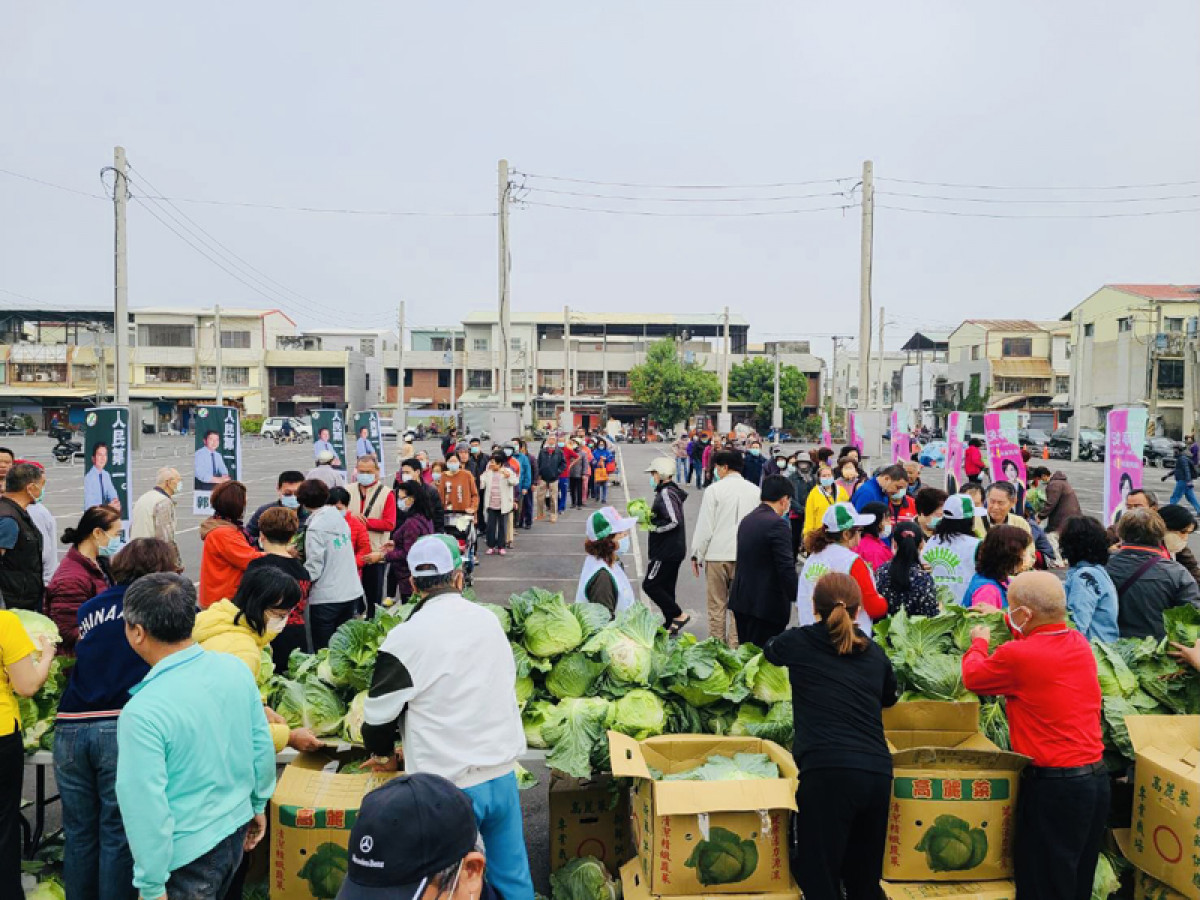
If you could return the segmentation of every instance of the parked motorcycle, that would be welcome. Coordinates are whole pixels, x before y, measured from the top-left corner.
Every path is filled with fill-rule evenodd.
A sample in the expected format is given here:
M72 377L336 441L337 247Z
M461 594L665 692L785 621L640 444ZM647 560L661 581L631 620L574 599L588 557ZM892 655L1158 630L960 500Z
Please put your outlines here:
M50 430L50 437L57 442L51 452L58 462L69 462L75 455L83 452L82 442L74 439L75 435L73 431L63 428L56 428Z

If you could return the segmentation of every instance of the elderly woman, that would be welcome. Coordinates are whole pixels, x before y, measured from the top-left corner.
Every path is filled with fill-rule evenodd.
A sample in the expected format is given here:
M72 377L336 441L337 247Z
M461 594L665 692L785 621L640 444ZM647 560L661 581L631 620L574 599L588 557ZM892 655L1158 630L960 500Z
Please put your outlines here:
M620 555L629 552L638 520L631 518L622 518L613 507L608 506L594 512L587 517L585 549L586 556L578 584L575 601L598 603L614 614L631 607L636 601L637 596L619 559Z
M248 565L263 554L253 544L242 522L247 500L247 489L240 481L229 481L216 485L209 499L213 515L200 525L202 549L198 597L201 608L206 608L216 602L233 596Z
M1120 542L1116 552L1109 557L1106 569L1116 587L1118 598L1118 626L1121 637L1166 637L1162 614L1166 609L1187 604L1200 608L1200 589L1186 569L1172 558L1164 545L1167 527L1158 512L1146 509L1128 509L1118 522L1117 531Z

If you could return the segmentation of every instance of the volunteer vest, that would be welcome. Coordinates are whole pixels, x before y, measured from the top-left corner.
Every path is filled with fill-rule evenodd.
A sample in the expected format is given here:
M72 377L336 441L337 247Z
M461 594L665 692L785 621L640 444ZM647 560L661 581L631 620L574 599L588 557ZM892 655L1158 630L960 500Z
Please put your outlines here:
M833 544L816 554L809 556L799 576L796 602L798 617L798 624L802 626L813 624L815 620L812 603L812 593L818 578L832 572L848 575L853 564L861 559L855 552L840 544ZM871 621L865 610L860 607L855 623L867 634L871 634Z
M586 595L586 588L595 574L601 570L607 571L613 578L617 587L616 614L633 606L636 599L632 586L622 566L611 566L604 561L589 554L585 560L578 585L575 599L576 603L588 602Z
M377 479L376 484L364 488L356 482L348 487L351 499L349 510L354 513L359 513L368 519L381 519L388 499L391 493L381 480ZM380 532L368 528L368 536L372 552L380 550L385 542L391 538L390 533ZM363 504L364 495L366 499L365 508Z
M16 523L18 530L17 541L13 548L0 555L0 597L8 609L21 608L41 612L44 593L42 573L42 557L43 537L26 511L18 504L6 497L0 497L0 518L10 518Z
M949 538L935 537L928 542L922 555L922 560L930 566L932 576L936 584L939 602L944 607L961 604L967 586L975 574L975 560L979 539L966 535L954 535Z

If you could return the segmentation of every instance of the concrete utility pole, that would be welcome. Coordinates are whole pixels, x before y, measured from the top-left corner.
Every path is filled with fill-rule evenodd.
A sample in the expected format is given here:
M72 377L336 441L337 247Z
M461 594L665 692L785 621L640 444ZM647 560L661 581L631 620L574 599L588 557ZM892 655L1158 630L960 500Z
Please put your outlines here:
M874 193L873 182L873 163L869 160L863 162L862 187L862 221L860 275L860 303L858 383L861 409L867 408L866 400L869 396L869 371L872 313L872 296L871 292L872 272Z
M772 426L776 433L776 441L779 441L779 434L782 429L782 413L780 395L780 356L778 342L776 342L774 350L774 386L772 420Z
M733 429L728 406L728 388L730 345L729 320L729 308L725 306L723 312L723 320L724 328L722 362L721 391L721 410L718 419L718 431L726 434Z
M831 431L836 423L837 416L836 413L837 406L836 397L836 390L838 374L837 364L839 345L841 338L835 335L832 339L832 370L830 386L830 409Z
M1072 362L1071 386L1072 392L1072 417L1070 425L1071 443L1070 457L1071 461L1079 461L1079 440L1081 413L1083 369L1083 356L1084 346L1083 337L1084 329L1081 311L1075 321L1075 341Z
M564 379L563 390L564 400L563 411L560 422L560 428L568 432L572 430L571 401L571 396L573 381L571 373L570 324L570 311L568 306L564 306Z
M918 348L918 367L919 373L918 396L918 421L916 424L917 428L924 426L924 412L923 408L924 394L924 369L923 350Z
M876 388L877 392L876 399L875 408L881 411L884 407L883 398L883 372L884 350L885 308L881 306L879 322L879 344L877 360L877 379Z
M1148 351L1151 371L1150 380L1148 422L1149 436L1157 436L1157 418L1159 395L1159 363L1158 338L1162 331L1162 304L1156 304L1154 308L1155 316L1155 324Z
M404 383L405 379L404 356L405 306L406 301L400 299L398 314L398 332L399 336L398 349L398 377L397 410L395 425L398 437L402 438L407 426L407 410L404 395ZM451 395L453 398L453 374L452 375ZM453 347L453 338L451 338L451 347ZM453 364L450 371L453 373Z
M223 364L221 330L221 311L219 305L214 305L214 312L215 367L216 394L215 402L218 406L223 405Z
M498 185L499 261L499 307L501 344L499 357L502 369L500 381L500 408L507 410L511 408L511 377L509 361L510 345L510 295L509 286L510 260L508 222L508 211L510 194L508 161L501 159L498 165Z
M454 359L454 335L452 329L450 333L449 344L450 349L447 351L445 359L449 366L449 389L450 393L449 410L451 419L456 422L455 376L456 373Z
M114 210L115 232L114 255L115 297L115 355L114 402L118 405L128 405L129 399L128 294L126 217L128 196L127 163L124 148L119 146L114 149Z

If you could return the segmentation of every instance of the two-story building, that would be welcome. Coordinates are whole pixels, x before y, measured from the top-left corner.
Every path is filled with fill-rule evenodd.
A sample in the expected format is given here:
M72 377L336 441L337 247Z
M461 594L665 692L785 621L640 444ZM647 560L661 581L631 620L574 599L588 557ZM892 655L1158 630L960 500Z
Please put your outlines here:
M864 403L860 402L859 389L859 357L857 353L839 354L831 383L831 391L835 406L842 409L891 409L894 403L899 402L901 386L901 373L909 358L907 353L896 351L884 351L882 355L877 351L871 354L869 362L869 395Z
M386 404L388 396L385 378L385 364L395 366L399 347L399 339L394 331L387 329L323 328L325 329L305 329L302 334L305 349L357 353L361 355L363 365L362 386L364 401L367 407L374 407Z

